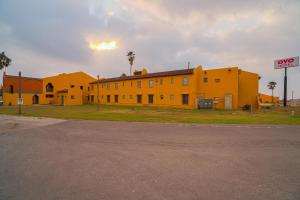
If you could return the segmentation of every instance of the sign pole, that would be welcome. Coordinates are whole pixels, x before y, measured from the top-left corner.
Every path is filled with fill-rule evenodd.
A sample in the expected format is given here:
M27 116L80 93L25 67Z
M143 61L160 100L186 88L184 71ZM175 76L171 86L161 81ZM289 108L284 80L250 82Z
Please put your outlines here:
M21 77L21 71L19 71L19 97L18 101L22 100L21 99L21 92L22 88ZM18 102L19 106L17 107L19 107L18 112L18 114L21 114L21 104L22 103Z
M285 66L285 70L284 83L284 101L283 104L284 102L284 107L288 106L287 105L287 69Z

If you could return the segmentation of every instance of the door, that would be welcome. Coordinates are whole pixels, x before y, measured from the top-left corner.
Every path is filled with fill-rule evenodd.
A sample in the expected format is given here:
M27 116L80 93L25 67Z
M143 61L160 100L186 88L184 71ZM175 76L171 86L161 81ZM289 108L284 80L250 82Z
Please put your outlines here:
M226 110L231 110L232 108L232 94L225 94L225 105L224 105Z
M38 95L34 95L32 99L32 104L39 104L39 96Z
M61 105L64 105L64 96L61 96Z

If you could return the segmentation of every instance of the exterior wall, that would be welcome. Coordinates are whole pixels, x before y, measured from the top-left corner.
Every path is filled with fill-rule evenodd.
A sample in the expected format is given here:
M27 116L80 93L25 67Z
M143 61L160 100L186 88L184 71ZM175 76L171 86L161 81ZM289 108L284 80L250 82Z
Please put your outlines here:
M199 98L210 99L214 99L214 108L219 109L225 109L225 95L229 94L232 95L232 109L238 109L246 104L250 104L257 108L258 84L258 75L253 73L243 71L238 69L238 67L220 68L222 69L203 70L201 66L195 68L193 74L187 75L180 75L160 77L150 78L145 78L122 81L117 81L105 82L105 78L99 85L100 104L141 105L149 105L148 100L148 94L154 94L154 101L153 105L160 106L172 106L182 108L197 108L197 102ZM90 99L92 103L97 103L97 84L95 83L91 85ZM182 103L182 94L189 94L189 105L183 105ZM183 85L183 77L187 77L189 81L189 85ZM137 103L137 95L142 95L142 103ZM154 87L150 88L149 83L150 79L154 81ZM114 96L118 94L118 102L115 102ZM110 102L107 102L107 95L110 95ZM138 88L138 82L141 82L141 88Z
M214 103L214 107L218 109L224 109L225 103L225 94L232 94L232 108L237 110L238 106L238 69L239 68L236 67L232 68L226 68L207 70L203 71L199 77L198 76L199 82L199 90L198 97L203 98L211 99L215 99ZM207 78L207 82L204 81L205 78Z
M33 103L33 96L36 95L39 97L39 102L42 95L42 87L43 83L42 79L33 78L27 77L21 77L21 90L23 101L23 105L32 105ZM4 74L3 77L3 99L4 105L17 105L17 101L19 97L19 77L17 76L12 76ZM11 91L11 86L13 87L13 91Z
M239 80L238 78L239 84L239 93L238 98L239 96L239 102L238 107L241 108L246 104L254 106L252 107L254 108L258 108L258 99L257 101L259 86L259 78L258 74L247 72L240 70L239 71Z
M158 77L141 79L119 81L115 82L101 83L99 85L100 103L105 104L135 105L144 105L167 106L173 106L185 108L195 108L195 92L196 80L193 75L177 75L173 76ZM91 91L90 96L94 96L93 104L97 102L97 84L91 84ZM186 105L182 105L182 94L189 94L189 103ZM148 99L148 95L152 95L150 94L154 95L154 100L153 104L149 104ZM142 103L139 104L137 101L137 95L142 95ZM183 78L188 78L188 85L183 85ZM154 82L153 88L148 85L150 80ZM119 103L115 102L114 95L118 95L118 102ZM110 95L110 102L107 102L107 95ZM139 89L138 84L139 80L141 82L141 86ZM89 98L92 100L92 97Z
M41 99L41 104L56 104L61 105L62 101L61 96L64 96L64 105L79 105L84 103L88 103L89 85L89 83L96 80L96 79L82 72L74 72L76 73L64 74L60 74L56 76L48 77L43 79L43 96ZM53 85L53 92L48 92L46 91L46 87L49 82ZM61 93L62 89L68 92L63 92ZM54 97L50 97L50 95L52 96Z
M5 105L18 105L18 101L17 103L19 97L18 93L12 93L14 94L7 93L3 93L4 106ZM33 96L36 95L40 98L38 99L40 99L42 95L41 94L27 93L22 93L21 98L22 96L23 101L23 105L32 105L33 103Z

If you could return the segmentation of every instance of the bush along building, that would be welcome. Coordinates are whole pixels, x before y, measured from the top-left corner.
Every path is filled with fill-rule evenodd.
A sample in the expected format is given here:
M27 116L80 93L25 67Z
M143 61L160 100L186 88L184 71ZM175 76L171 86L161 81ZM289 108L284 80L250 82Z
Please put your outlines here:
M47 77L42 79L38 78L26 77L21 77L21 90L23 102L24 105L42 104L65 105L79 105L89 102L89 83L96 80L96 79L89 75L83 72L74 72L76 73L60 74L55 76ZM4 105L17 105L18 99L19 89L19 76L14 76L8 75L4 73L3 78L3 99Z
M181 108L202 109L239 109L245 106L251 106L254 108L258 108L258 86L259 78L258 74L244 71L236 67L231 67L216 69L205 70L200 66L192 69L187 69L152 73L148 73L146 69L139 71L135 71L133 76L124 76L112 78L105 78L98 81L94 81L90 83L89 102L93 103L97 103L98 92L99 94L99 100L101 104L136 105L142 105L169 106ZM98 85L100 90L97 91Z

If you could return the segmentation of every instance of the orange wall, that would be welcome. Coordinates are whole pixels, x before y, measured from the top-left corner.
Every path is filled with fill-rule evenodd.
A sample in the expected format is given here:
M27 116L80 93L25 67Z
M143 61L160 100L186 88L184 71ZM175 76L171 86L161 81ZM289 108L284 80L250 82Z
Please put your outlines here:
M224 103L225 94L232 94L232 108L237 110L238 106L238 69L239 68L235 67L233 68L225 68L208 70L204 70L200 77L198 77L199 79L199 96L202 97L212 99L217 99L215 106L216 108L220 109L224 109ZM205 78L209 79L207 83L204 82L204 78ZM215 80L217 79L221 80L218 82Z
M23 77L21 78L21 82L22 92L25 93L42 93L43 80L34 78ZM12 85L14 89L14 92L18 92L19 90L19 77L17 76L12 76L4 75L3 80L3 92L9 92L10 90L10 85Z
M258 85L259 81L259 77L258 74L247 72L240 70L239 73L239 77L238 79L239 83L239 87L238 102L239 100L238 107L241 108L247 104L251 105L255 108L259 107L258 106L257 98L258 94L259 87Z

